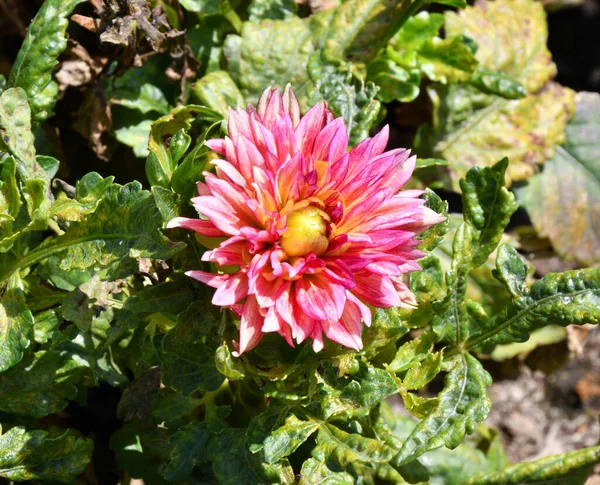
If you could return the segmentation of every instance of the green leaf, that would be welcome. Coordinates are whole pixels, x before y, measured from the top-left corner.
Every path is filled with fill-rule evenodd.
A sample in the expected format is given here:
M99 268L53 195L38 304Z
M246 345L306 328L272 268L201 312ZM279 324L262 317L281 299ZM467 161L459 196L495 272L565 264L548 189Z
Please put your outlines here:
M302 464L301 475L299 485L353 485L355 482L353 476L346 472L336 472L332 471L323 463L313 458L310 458Z
M244 97L228 72L219 70L208 73L191 86L191 94L197 99L199 103L220 113L223 117L227 117L229 107L234 108L244 108L246 103Z
M142 189L138 182L133 182L124 186L114 185L109 188L94 213L87 216L80 222L72 224L66 233L43 244L9 267L0 269L0 281L4 281L10 273L20 268L25 268L54 255L60 255L60 268L66 270L86 270L92 267L102 279L113 279L125 277L138 271L136 259L145 257L167 259L175 254L181 249L182 245L170 242L160 231L161 217L149 192Z
M26 303L23 285L18 273L14 273L8 280L8 284L0 300L0 373L15 365L22 359L25 349L29 347L33 322L33 317Z
M475 429L476 424L486 419L491 408L491 403L487 395L486 386L491 385L491 377L483 368L479 361L469 354L464 354L456 357L448 363L453 365L446 376L444 389L439 393L437 406L421 421L417 425L405 441L395 461L400 464L409 463L428 451L445 446L452 449L460 444L466 433L471 434Z
M169 440L169 445L171 448L170 458L164 470L164 477L170 481L186 480L191 474L194 467L206 461L206 456L209 452L206 449L212 434L221 432L226 428L221 422L213 418L202 422L194 421L187 425L180 428Z
M294 414L290 414L286 419L283 425L275 430L265 439L263 449L266 462L272 464L277 462L290 455L303 443L319 428L319 424L311 421L306 421L298 419Z
M485 93L499 96L508 99L520 99L527 96L527 91L521 83L512 80L502 73L491 71L480 66L479 65L468 81L470 85Z
M132 148L136 157L143 158L149 155L148 144L152 122L151 120L145 119L135 124L124 126L116 129L114 133L117 140L122 143Z
M448 230L449 219L448 218L448 202L443 200L434 192L427 188L423 197L426 201L425 206L446 217L446 221L439 223L428 229L417 238L421 241L420 248L427 251L430 251L434 249L443 241L444 237Z
M162 115L166 114L169 110L169 104L163 92L157 87L149 83L145 83L140 86L135 86L136 90L120 89L111 92L111 103L121 105L131 109L135 109L142 113L156 112Z
M50 480L71 483L76 475L83 473L90 460L93 445L91 440L80 438L69 430L61 434L44 431L28 431L20 427L15 427L0 436L0 477L15 481L36 480Z
M407 370L417 363L423 360L429 354L435 340L435 334L431 332L426 332L420 336L406 343L399 348L393 360L388 364L387 369L393 372L403 372Z
M177 390L187 395L199 390L206 391L213 391L219 388L225 378L217 369L211 350L201 341L203 330L191 320L182 320L162 338L159 356L162 364L163 372L162 382L166 386ZM205 325L211 325L220 320L218 312L210 303L206 303L207 308L202 315Z
M453 187L472 165L491 165L504 156L508 156L511 162L508 171L509 179L513 181L523 180L534 174L538 166L551 157L556 144L564 141L564 128L573 111L575 93L554 83L547 83L557 72L546 47L547 31L543 7L533 0L509 0L501 2L486 2L466 9L458 14L447 12L445 28L448 37L462 35L474 40L479 46L476 55L481 67L490 71L497 71L511 81L523 84L529 95L519 100L508 100L497 96L485 94L467 85L433 86L428 90L434 106L434 126L422 128L416 141L416 147L420 155L444 158L450 162L450 169L445 171ZM477 86L483 82L481 78L473 83Z
M222 14L231 8L229 0L179 0L182 7L191 12L195 12L204 15Z
M0 376L0 410L11 414L26 415L41 417L63 410L67 406L68 402L76 397L77 393L76 383L82 376L83 365L68 358L63 358L57 350L39 352L29 355L17 365Z
M8 87L19 87L24 89L31 105L32 117L35 122L40 122L52 115L52 111L58 95L58 85L52 78L54 69L58 62L58 58L67 46L66 31L68 24L68 17L76 6L86 0L46 0L43 4L29 26L22 46L13 65L8 82Z
M496 248L512 215L518 208L514 195L505 188L505 173L509 163L507 157L490 167L473 167L460 182L462 193L464 219L473 229L473 252L470 267L474 269L484 263L488 257Z
M346 432L329 423L321 423L316 440L317 444L312 452L313 458L324 463L331 461L344 469L351 464L362 463L371 465L387 463L394 457L394 451L379 440L364 437L359 434Z
M0 151L6 151L15 157L20 177L24 180L32 180L38 178L42 180L48 179L46 173L37 162L35 155L34 138L31 128L31 113L26 92L19 87L5 90L0 96Z
M545 485L559 484L566 485L584 485L592 472L596 464L600 463L600 446L596 446L566 453L542 458L533 462L521 463L509 467L502 471L488 475L471 478L465 483L469 485L524 485L528 484Z
M17 165L13 157L6 157L1 167L0 180L0 227L2 231L1 241L7 238L12 232L13 223L16 219L18 215L22 205L21 197L16 177L16 170ZM0 247L4 248L4 243L0 242Z
M309 92L309 104L313 105L320 101L326 101L334 115L343 117L348 128L350 145L354 145L367 137L370 129L375 122L379 113L381 105L375 98L378 88L371 82L365 82L362 76L350 64L342 62L325 62L318 52L311 56L309 67L310 76L316 86Z
M229 428L211 439L206 451L219 484L228 485L272 483L291 484L295 483L295 476L292 468L286 459L281 460L278 464L267 464L261 451L255 454L250 452L247 446L244 429Z
M239 360L234 360L226 342L223 342L217 350L215 354L215 359L216 367L221 374L222 374L230 381L242 380L245 376L244 369Z
M600 96L596 93L578 93L576 99L576 114L566 128L566 141L563 147L557 147L554 157L543 165L542 172L529 179L527 185L516 189L517 199L527 210L539 235L550 239L554 249L563 256L576 259L584 264L591 265L600 261Z
M416 363L409 368L405 376L402 380L402 385L405 390L417 390L423 388L440 372L442 364L443 354L442 352L433 352L426 355L424 359Z
M249 20L251 22L259 22L266 19L277 20L286 20L295 16L298 8L295 0L252 0L248 8Z
M590 268L549 274L532 284L529 290L525 285L523 277L524 271L524 264L514 248L505 244L498 249L497 266L497 276L506 286L513 297L512 303L487 323L480 334L476 335L467 343L469 348L475 348L485 342L497 344L526 341L534 330L550 324L565 326L573 324L578 325L600 323L600 268Z
M318 47L324 49L327 58L344 58L354 61L367 62L376 55L380 48L384 47L393 36L406 18L406 11L411 3L407 0L399 1L393 0L350 0L335 8L323 11L310 17L311 27L318 41Z
M367 80L372 82L380 88L377 94L377 99L382 102L387 103L396 100L403 103L410 102L417 98L420 92L421 75L419 71L415 69L407 70L401 67L390 59L384 56L379 56L368 64Z
M193 120L205 120L211 122L218 122L223 118L220 114L208 108L197 105L175 107L171 112L152 123L150 137L148 143L148 148L150 152L146 166L146 174L151 185L160 185L169 189L169 183L177 166L177 162L173 157L169 143L172 136L180 130L189 130Z
M223 52L227 65L227 70L248 103L255 104L266 87L273 86L283 89L290 82L295 88L295 93L305 107L305 90L309 80L306 68L311 54L314 50L311 33L306 22L295 17L285 21L271 21L258 24L244 23L240 35L230 35L226 38L223 48Z
M371 366L365 363L360 363L359 372L353 375L351 379L334 376L333 367L326 367L326 371L323 376L323 382L319 382L317 390L319 415L322 419L328 420L335 416L339 418L356 417L362 417L367 415L371 409L383 399L397 393L398 388L394 379L388 371Z

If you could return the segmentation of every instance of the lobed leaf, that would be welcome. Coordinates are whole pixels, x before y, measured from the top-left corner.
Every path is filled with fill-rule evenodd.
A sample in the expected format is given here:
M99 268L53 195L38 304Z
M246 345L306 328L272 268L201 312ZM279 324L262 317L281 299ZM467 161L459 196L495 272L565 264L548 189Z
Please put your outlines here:
M446 377L444 389L439 393L437 406L421 421L417 425L405 441L395 461L399 464L409 463L429 451L445 446L452 449L457 447L463 439L466 433L471 434L475 429L476 424L486 419L491 408L491 403L487 395L486 386L491 385L491 377L476 358L468 354L457 355L451 362L452 366Z
M83 473L90 460L92 451L92 441L79 437L70 431L66 431L61 434L38 430L34 431L27 431L21 427L15 427L0 436L0 477L15 481L36 480L48 480L71 483L76 475Z
M43 244L29 253L26 257L17 262L15 267L6 270L24 268L54 255L60 255L60 268L64 270L86 270L93 267L102 279L116 279L135 273L137 269L136 258L147 257L167 259L177 253L181 248L181 244L170 242L160 231L161 217L149 192L142 189L138 182L133 182L124 186L114 185L107 190L94 213L71 225L66 233Z
M61 411L67 406L68 402L76 397L78 388L74 385L83 377L84 365L69 358L63 358L59 351L51 350L28 355L17 365L0 375L0 411L13 414L40 417Z
M501 2L483 2L474 7L469 7L457 14L447 12L445 27L447 36L466 36L478 44L476 57L484 71L477 72L471 84L480 87L487 84L488 89L495 83L491 80L486 81L484 74L488 71L496 71L514 83L523 83L529 95L517 100L509 100L477 91L469 85L432 86L428 91L434 105L434 122L432 127L423 127L417 138L416 147L420 155L444 158L450 162L450 168L443 172L450 178L446 181L456 188L458 180L474 165L490 165L503 156L508 156L511 162L508 171L509 179L513 181L523 180L533 175L541 164L551 157L556 144L564 141L564 128L574 109L574 92L553 83L547 83L557 73L546 46L547 30L543 6L532 0L508 0ZM498 86L500 94L510 98L513 90L517 96L516 86Z
M514 195L505 188L505 173L509 164L508 159L504 158L491 167L474 167L468 171L465 178L460 181L462 193L464 219L473 229L473 252L470 267L474 269L484 263L488 257L496 248L512 215L518 208Z
M68 17L76 6L87 0L45 0L38 12L27 29L26 37L14 63L8 81L8 88L19 87L25 91L31 107L33 121L40 122L52 115L52 111L58 95L58 84L52 79L53 71L58 62L58 58L67 46L66 31L68 24Z
M566 140L564 146L557 147L554 157L545 163L541 172L530 178L525 186L516 188L515 192L519 201L527 210L540 237L548 237L556 251L563 256L576 259L589 266L600 261L600 96L596 93L578 93L576 97L576 114L565 128Z
M595 324L600 322L600 268L589 268L548 274L527 288L523 276L525 271L524 264L514 248L505 244L499 248L497 260L497 276L507 287L513 298L512 303L496 316L485 323L485 327L467 343L470 348L478 347L483 343L503 344L526 341L534 330L552 324L564 326L571 325Z
M263 449L266 462L272 464L277 462L290 455L312 435L319 428L319 424L311 421L306 421L298 419L294 414L290 414L286 419L283 425L275 430L265 439Z
M191 94L197 99L199 103L219 113L224 117L227 117L229 108L244 108L246 104L244 97L228 72L219 70L208 73L191 86Z

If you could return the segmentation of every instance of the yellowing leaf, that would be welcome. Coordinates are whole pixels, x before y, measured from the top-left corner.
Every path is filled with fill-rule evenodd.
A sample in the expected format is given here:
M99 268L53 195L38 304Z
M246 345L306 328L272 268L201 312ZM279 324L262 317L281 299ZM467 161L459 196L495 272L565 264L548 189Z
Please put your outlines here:
M557 148L555 156L544 165L542 172L531 178L525 186L516 189L517 199L527 210L539 235L543 237L548 237L556 251L563 256L576 259L590 265L600 262L600 96L596 93L578 93L577 98L577 113L566 129L566 144Z
M483 2L477 6L468 8L458 14L448 13L445 26L447 35L463 35L473 39L480 45L475 56L483 69L501 72L508 80L522 83L530 94L522 99L510 100L482 92L466 85L440 86L435 84L428 91L434 105L433 126L422 128L415 145L420 155L444 158L450 162L450 167L440 172L446 174L445 183L456 189L458 180L474 165L491 165L504 156L509 157L508 179L514 181L524 180L536 173L539 166L553 155L555 145L564 141L564 127L574 111L574 92L549 81L556 71L546 47L547 31L543 7L533 0L504 0L495 2Z
M547 36L546 18L542 4L532 0L502 0L481 2L474 7L469 7L457 13L449 11L446 14L445 29L447 36L464 35L475 41L478 46L476 57L480 64L488 69L505 73L508 77L523 84L530 93L536 92L551 78L556 74L556 67L552 61L550 53L546 46Z

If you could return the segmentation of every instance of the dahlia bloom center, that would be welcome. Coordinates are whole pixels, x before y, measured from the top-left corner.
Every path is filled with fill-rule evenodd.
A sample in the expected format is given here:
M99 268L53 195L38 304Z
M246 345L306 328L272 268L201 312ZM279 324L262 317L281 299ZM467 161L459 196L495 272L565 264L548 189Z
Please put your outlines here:
M212 161L214 171L204 171L204 181L197 184L198 194L192 201L202 219L174 218L167 226L191 229L214 242L204 254L201 260L215 264L216 272L193 270L185 274L215 288L213 304L229 308L239 316L240 336L235 356L254 348L266 332L278 332L291 346L312 338L314 351L324 347L323 335L344 346L358 350L362 348L362 325L371 325L372 307L416 306L415 297L403 281L404 274L421 269L416 260L426 255L418 249L418 235L444 218L426 207L420 190L401 190L412 174L417 159L404 149L385 150L389 135L388 127L348 151L348 130L342 117L335 119L324 102L316 104L304 116L289 85L282 95L278 89L266 89L256 108L250 105L246 110L230 110L227 137L206 141L207 145L221 157Z
M329 241L327 234L331 220L327 213L313 206L309 206L305 208L291 212L287 217L287 229L281 238L281 248L289 257L304 256L311 252L318 256L324 255L329 245Z

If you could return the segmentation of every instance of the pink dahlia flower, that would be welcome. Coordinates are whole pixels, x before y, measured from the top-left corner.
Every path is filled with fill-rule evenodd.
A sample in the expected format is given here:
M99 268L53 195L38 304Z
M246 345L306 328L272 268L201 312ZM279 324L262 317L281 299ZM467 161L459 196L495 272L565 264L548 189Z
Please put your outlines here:
M413 307L416 303L414 296L402 280L402 274L421 269L415 260L425 255L415 247L419 244L416 236L445 218L425 207L421 190L401 190L413 173L416 158L405 149L385 150L389 134L387 125L376 137L366 139L348 152L348 131L342 118L334 118L324 102L314 105L302 118L297 100L289 85L282 95L279 90L270 88L265 91L256 108L229 110L228 137L206 141L208 147L224 157L213 161L216 173L204 172L205 181L197 184L199 196L191 200L203 219L174 218L167 226L188 228L204 236L221 238L217 248L204 253L203 259L219 266L233 266L238 270L232 274L216 274L197 270L186 273L191 277L216 288L212 304L230 308L240 316L240 338L237 355L256 347L265 332L278 332L291 344L311 338L315 352L323 349L323 334L344 346L358 350L362 348L362 324L371 325L371 307Z

